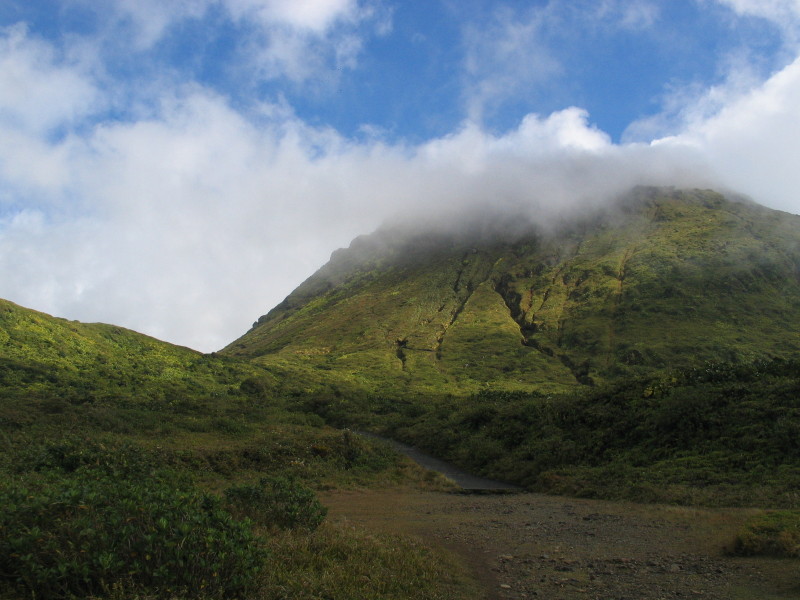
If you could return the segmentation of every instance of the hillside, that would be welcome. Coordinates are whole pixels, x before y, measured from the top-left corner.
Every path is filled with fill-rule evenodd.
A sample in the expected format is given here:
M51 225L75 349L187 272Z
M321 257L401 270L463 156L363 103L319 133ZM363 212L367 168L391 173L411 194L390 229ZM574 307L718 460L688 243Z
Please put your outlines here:
M236 386L252 368L234 365L230 360L208 356L187 348L176 346L114 325L81 323L58 318L22 307L0 299L0 388L7 397L15 395L27 398L70 400L85 402L108 399L162 400L168 397L174 402L183 397L213 397L226 393L229 386Z
M0 503L0 597L5 599L122 598L255 598L260 599L328 597L407 598L418 591L430 598L472 598L470 577L444 555L398 536L382 536L324 522L326 510L317 499L314 488L406 485L440 489L447 485L381 445L324 425L323 420L262 389L266 376L257 366L176 346L115 326L67 321L0 300Z
M368 429L407 442L473 471L542 492L649 502L790 509L767 513L745 526L736 543L738 553L796 556L800 476L800 335L800 218L710 192L640 189L604 210L547 226L520 218L446 224L444 229L387 228L354 241L222 353L205 355L111 325L70 322L0 300L0 502L0 597L35 597L475 598L474 584L461 565L416 541L354 529L349 522L328 522L314 490L372 502L401 490L452 490L448 482L424 472L379 443L331 425ZM522 496L518 507L542 500Z
M384 229L356 239L348 249L335 251L327 264L254 324L252 329L222 351L229 356L253 358L262 365L293 369L309 380L322 378L378 393L471 393L481 389L561 391L689 367L708 361L746 362L765 357L792 357L800 350L800 217L767 209L748 201L732 200L712 191L641 188L604 209L545 226L518 218L474 223L442 230Z

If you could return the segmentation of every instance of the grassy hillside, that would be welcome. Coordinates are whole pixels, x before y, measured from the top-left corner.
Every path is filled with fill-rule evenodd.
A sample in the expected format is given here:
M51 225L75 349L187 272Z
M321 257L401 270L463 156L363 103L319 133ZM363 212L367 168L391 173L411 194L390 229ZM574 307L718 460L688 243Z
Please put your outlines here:
M476 594L458 566L410 540L369 535L327 523L315 489L408 485L447 490L447 483L425 473L381 445L336 427L364 427L415 444L472 470L546 492L647 501L799 508L800 462L796 441L800 432L800 218L707 192L639 189L610 209L547 228L486 222L440 232L386 230L356 240L222 352L207 356L114 326L65 321L0 300L0 565L0 597L281 598L470 598ZM784 530L798 519L792 510L781 515ZM749 553L762 539L752 535L742 542Z
M108 399L134 399L139 402L162 400L169 396L173 402L182 397L215 396L224 395L230 386L236 386L251 368L219 357L206 356L190 349L176 346L116 326L101 324L87 324L56 318L0 300L0 386L4 387L6 395L20 394L28 398L90 401Z
M314 490L341 487L411 485L437 489L448 486L381 445L324 425L322 417L304 412L295 402L267 392L264 383L273 377L256 366L224 357L204 355L113 326L65 321L0 300L0 550L0 597L220 598L241 597L262 599L328 597L407 598L419 589L430 598L469 597L469 585L461 570L442 556L408 540L328 525Z
M386 394L473 393L485 388L555 392L692 366L710 360L745 362L765 357L792 357L800 348L800 217L769 210L752 203L728 200L714 192L642 188L605 210L559 226L516 228L512 236L482 223L457 234L408 233L386 230L355 240L349 249L335 252L330 262L222 352L229 356L254 358L259 365L297 369L309 383L323 378L347 389L358 388Z

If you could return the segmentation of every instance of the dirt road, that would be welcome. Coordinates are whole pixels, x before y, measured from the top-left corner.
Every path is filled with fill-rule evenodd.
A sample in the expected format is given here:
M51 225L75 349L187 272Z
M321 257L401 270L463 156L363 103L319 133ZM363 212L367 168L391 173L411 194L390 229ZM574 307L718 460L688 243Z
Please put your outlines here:
M431 546L443 548L455 554L479 582L487 600L506 599L668 600L694 598L717 600L770 600L800 598L800 563L791 560L735 558L725 555L724 549L751 510L714 510L582 500L531 494L470 495L395 489L374 491L333 491L322 494L322 500L330 509L329 518L373 530L417 536Z

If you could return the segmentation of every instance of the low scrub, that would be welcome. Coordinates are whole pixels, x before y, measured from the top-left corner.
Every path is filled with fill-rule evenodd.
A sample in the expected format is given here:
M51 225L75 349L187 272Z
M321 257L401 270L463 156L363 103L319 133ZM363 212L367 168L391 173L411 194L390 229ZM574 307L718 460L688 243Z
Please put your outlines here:
M39 599L101 596L120 585L158 597L169 597L192 590L208 598L239 596L252 587L266 557L248 522L235 520L214 497L192 490L180 489L159 478L137 480L104 477L98 469L88 469L71 476L8 484L0 490L0 504L4 508L0 517L0 576Z
M310 531L316 530L323 522L328 510L320 503L313 491L292 478L284 477L266 477L259 480L258 484L234 486L225 490L225 498L235 513L248 517L261 524L286 529L304 529Z
M405 600L409 599L442 600L472 599L484 596L464 575L463 567L412 539L396 535L368 533L350 526L324 523L314 534L300 534L297 530L278 532L269 539L269 549L273 557L267 564L263 585L256 598L267 600L311 599Z
M748 521L735 540L732 552L737 555L750 556L757 556L762 555L796 558L800 557L800 511L770 511L752 518Z
M406 407L398 403L397 412L375 416L375 425L396 439L406 441L482 475L517 483L537 491L592 497L712 505L753 505L777 508L799 508L796 492L800 481L800 451L797 443L800 418L800 364L796 361L770 360L743 364L715 363L664 377L635 380L569 394L515 393L487 390L468 400L449 399Z

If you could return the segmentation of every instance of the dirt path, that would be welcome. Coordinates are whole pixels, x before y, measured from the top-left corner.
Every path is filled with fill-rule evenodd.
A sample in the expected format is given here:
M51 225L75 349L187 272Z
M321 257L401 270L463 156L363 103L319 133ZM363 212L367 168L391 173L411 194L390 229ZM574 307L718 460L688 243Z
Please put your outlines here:
M800 562L787 560L731 558L722 552L749 513L744 510L709 510L571 499L534 494L468 495L405 490L339 491L323 493L322 500L330 509L329 518L374 530L418 536L429 545L453 551L481 584L487 600L534 598L538 599L647 600L699 598L715 600L770 600L800 598Z

